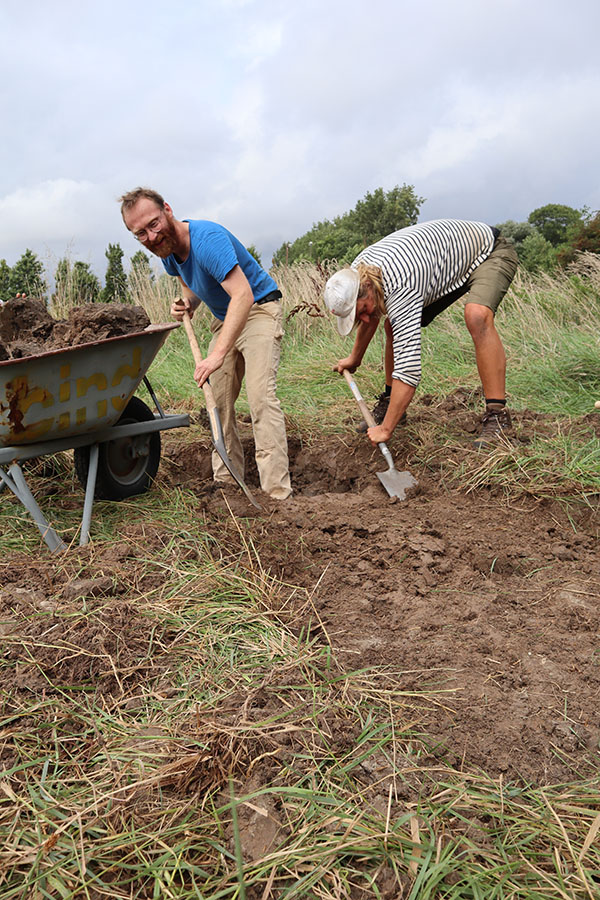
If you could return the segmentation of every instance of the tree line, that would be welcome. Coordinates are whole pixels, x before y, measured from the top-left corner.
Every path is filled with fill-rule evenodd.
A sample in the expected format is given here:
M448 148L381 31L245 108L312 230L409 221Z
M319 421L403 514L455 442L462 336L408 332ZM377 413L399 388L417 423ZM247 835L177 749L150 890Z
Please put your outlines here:
M91 302L128 302L131 287L140 276L153 281L154 275L148 257L143 251L137 251L131 259L130 274L126 274L123 265L124 252L119 244L109 244L105 253L107 264L104 287L87 262L69 260L66 256L59 260L54 276L55 287L53 297L68 301L69 305L78 305ZM7 265L6 260L0 260L0 301L4 302L19 293L38 298L46 298L48 291L43 264L31 249L27 249L12 268Z
M314 225L303 235L292 242L285 242L274 252L273 264L290 264L303 260L312 260L316 262L327 259L334 259L340 262L349 262L364 248L392 232L416 223L424 199L417 196L413 186L404 184L386 192L381 187L366 195L353 209L331 220L325 220Z
M329 259L342 263L351 262L361 250L392 232L417 223L424 198L418 197L413 186L405 184L386 191L381 188L366 193L353 209L333 219L316 223L302 236L282 244L273 254L273 264L288 265L302 261L320 262ZM600 252L600 211L592 212L586 207L579 209L560 204L547 204L531 212L524 223L511 220L496 224L505 236L514 243L522 266L530 272L547 271L566 266L582 251ZM53 299L59 298L70 306L91 302L128 302L137 286L154 281L155 277L148 255L139 249L130 259L130 271L126 275L123 264L124 252L118 243L109 245L105 253L107 264L104 287L88 263L61 258L56 267ZM12 268L0 258L0 301L4 302L19 293L41 298L47 297L48 287L44 277L44 266L35 253L28 248ZM260 255L252 244L248 249L260 264Z
M66 257L59 259L54 276L53 301L60 301L58 306L69 307L92 302L110 302L127 303L144 291L143 287L155 282L155 274L147 254L139 249L130 259L130 269L127 275L123 265L124 252L118 243L109 245L105 253L107 264L104 287L87 262L73 261ZM48 295L48 285L45 279L43 262L28 248L13 267L9 267L4 259L0 260L0 302L4 302L20 293L45 300ZM260 255L253 245L247 248L260 264Z
M413 186L404 184L386 192L381 188L365 195L352 210L338 217L315 224L303 235L292 242L285 242L274 252L273 263L290 264L303 260L318 262L333 258L341 262L351 262L361 250L394 231L417 223L423 199L417 196ZM548 204L531 212L524 223L511 220L501 223L494 223L515 246L522 266L530 272L547 271L566 266L582 251L600 252L600 212L592 213L587 207L577 209L561 204Z

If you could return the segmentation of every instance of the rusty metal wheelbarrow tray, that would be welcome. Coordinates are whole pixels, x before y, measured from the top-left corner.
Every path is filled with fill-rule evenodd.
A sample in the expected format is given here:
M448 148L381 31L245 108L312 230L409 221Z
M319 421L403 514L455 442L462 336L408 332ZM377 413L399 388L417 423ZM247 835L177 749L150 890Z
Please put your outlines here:
M143 457L152 434L164 429L189 425L188 415L169 415L164 413L146 377L146 372L171 331L179 326L179 322L150 326L143 331L0 363L0 466L9 464L8 472L0 467L0 487L8 486L32 516L51 550L66 549L66 545L47 521L27 485L19 462L72 449L88 448L86 459L87 479L80 537L80 545L88 542L100 447L126 447L133 456ZM157 413L147 415L144 421L138 421L138 415L126 416L131 402L145 406L132 395L143 380L157 408ZM117 424L123 415L128 424Z

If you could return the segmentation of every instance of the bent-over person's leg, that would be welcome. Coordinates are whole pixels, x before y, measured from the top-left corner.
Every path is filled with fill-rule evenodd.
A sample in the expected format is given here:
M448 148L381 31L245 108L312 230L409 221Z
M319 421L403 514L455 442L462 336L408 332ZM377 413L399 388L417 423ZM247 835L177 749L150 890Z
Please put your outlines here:
M502 434L510 430L512 423L506 404L506 357L503 345L495 326L495 314L513 279L518 265L518 258L513 246L500 235L489 257L476 269L467 282L468 291L465 297L465 321L474 343L478 370L485 399L486 407L482 420L482 434L475 442L476 447L486 446Z

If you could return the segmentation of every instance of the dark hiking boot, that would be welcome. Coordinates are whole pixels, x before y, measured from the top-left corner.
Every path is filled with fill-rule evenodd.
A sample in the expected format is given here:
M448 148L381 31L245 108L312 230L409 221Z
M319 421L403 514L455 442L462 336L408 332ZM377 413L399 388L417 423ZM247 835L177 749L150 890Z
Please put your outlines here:
M473 441L474 448L479 449L492 446L503 438L508 439L512 439L512 423L510 413L506 407L499 404L487 404L485 413L482 418L482 430L480 436Z
M376 425L380 425L383 421L388 409L391 396L383 392L379 397L376 404L372 410L372 414ZM369 427L364 419L363 419L356 429L358 433L366 433ZM404 413L398 423L402 425L406 424L406 413Z

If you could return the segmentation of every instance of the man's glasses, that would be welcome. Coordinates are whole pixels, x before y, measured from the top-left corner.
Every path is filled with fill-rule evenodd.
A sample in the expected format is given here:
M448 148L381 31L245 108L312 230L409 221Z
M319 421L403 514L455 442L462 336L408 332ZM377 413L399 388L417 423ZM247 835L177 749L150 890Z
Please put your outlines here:
M145 228L133 233L134 238L142 243L147 240L150 233L157 234L161 229L162 225L160 215L145 226Z

